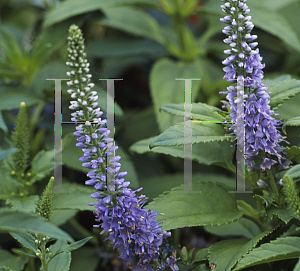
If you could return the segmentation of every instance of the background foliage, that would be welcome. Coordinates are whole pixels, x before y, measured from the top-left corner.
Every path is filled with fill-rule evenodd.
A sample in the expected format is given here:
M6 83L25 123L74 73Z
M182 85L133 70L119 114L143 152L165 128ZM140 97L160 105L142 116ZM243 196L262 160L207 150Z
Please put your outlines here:
M174 191L182 189L183 179L183 136L172 126L183 121L184 83L174 78L202 78L193 82L192 100L200 106L193 108L194 119L220 121L223 117L218 110L224 97L218 94L229 84L223 79L222 61L225 57L222 31L223 24L218 20L222 15L219 0L112 0L108 1L102 0L7 0L0 2L0 139L0 195L1 203L0 218L0 266L8 266L13 270L38 270L39 262L21 252L19 244L7 232L44 234L57 239L78 240L90 236L94 237L83 247L72 253L71 271L82 270L121 270L126 268L118 259L117 254L104 242L99 230L92 228L94 222L93 207L88 206L93 189L84 186L86 170L78 159L82 151L75 147L75 140L71 134L75 128L70 124L63 124L63 189L72 193L54 195L51 223L46 222L33 213L40 196L53 172L54 83L45 78L66 78L66 39L69 26L75 22L83 31L86 41L88 55L101 109L106 110L106 84L97 78L124 78L115 82L116 141L119 149L116 153L122 156L122 170L127 172L132 188L144 187L143 191L149 198L151 209L165 213L164 229L173 229L173 245L188 247L182 250L183 269L208 260L228 270L236 264L237 258L224 263L227 248L232 247L242 252L249 251L258 243L264 244L237 263L235 270L252 270L253 259L262 253L266 253L257 270L292 270L298 260L291 260L285 268L281 263L274 265L274 257L278 260L289 259L288 254L300 255L299 238L291 241L298 252L286 250L284 254L282 249L287 239L271 237L275 232L276 237L280 236L276 229L262 232L252 221L241 219L242 210L252 211L255 201L247 195L236 194L236 199L247 199L248 205L235 204L235 196L227 193L235 183L234 150L221 134L217 125L205 127L213 130L217 138L211 143L212 131L203 136L205 125L200 128L202 136L195 138L193 148L193 171L194 189L203 191L209 201L214 197L222 198L222 202L214 201L220 207L219 216L210 214L210 206L197 201L197 193L185 200L185 208L181 202L173 203ZM272 92L270 104L285 122L283 130L294 147L287 152L295 164L300 163L299 111L300 95L300 40L300 0L248 0L262 56L266 65L264 82ZM9 160L18 151L14 147L12 133L21 102L26 102L28 119L28 155L27 164L20 173L14 173ZM68 108L70 99L65 81L62 85L62 121L70 121L70 112ZM277 216L289 223L290 215L277 211ZM299 178L299 166L289 172L292 178ZM224 240L211 247L208 256L208 248L196 254L199 249L208 247L217 240ZM165 204L159 204L163 197L157 197L166 191ZM196 270L209 270L207 265L198 265ZM180 219L180 212L189 214L189 218ZM230 236L241 236L245 238L231 240ZM175 136L171 137L168 129L174 129ZM186 229L177 229L185 226L194 227ZM22 178L21 185L16 176ZM277 249L271 251L270 244ZM298 263L294 270L300 270ZM210 195L215 190L218 195Z

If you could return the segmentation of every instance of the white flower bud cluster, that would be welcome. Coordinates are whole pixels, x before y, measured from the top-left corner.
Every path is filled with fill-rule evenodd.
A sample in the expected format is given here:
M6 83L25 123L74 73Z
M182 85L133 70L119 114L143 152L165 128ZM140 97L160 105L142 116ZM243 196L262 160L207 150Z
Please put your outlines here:
M65 64L73 69L66 74L71 78L66 84L71 87L68 92L74 100L70 102L71 104L69 108L77 111L72 114L71 121L76 122L83 122L86 118L96 120L104 113L97 109L98 107L98 96L96 91L91 91L95 84L89 82L92 76L89 72L89 67L90 65L87 60L85 50L84 39L81 31L76 25L72 25L69 29L68 46L68 60ZM84 111L87 112L88 116L84 116Z

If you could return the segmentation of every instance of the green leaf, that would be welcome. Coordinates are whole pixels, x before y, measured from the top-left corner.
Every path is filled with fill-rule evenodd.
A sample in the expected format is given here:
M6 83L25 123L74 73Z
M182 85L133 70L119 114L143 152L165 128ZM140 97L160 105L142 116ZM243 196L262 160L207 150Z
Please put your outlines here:
M92 206L89 206L88 203L93 202L93 200L90 196L91 194L95 192L94 188L83 185L81 185L74 183L63 182L63 191L69 191L72 193L54 193L53 198L52 207L53 205L53 210L87 210L94 211L96 207Z
M258 226L253 222L247 219L243 218L240 219L240 220L227 224L219 226L205 226L205 230L212 234L214 234L220 236L240 236L248 238L253 238L259 234L260 230Z
M243 256L248 254L250 250L257 246L262 239L269 236L273 231L274 229L262 232L250 240L246 239L242 239L228 240L222 241L214 244L209 247L209 263L215 263L217 267L221 270L228 271L232 270L233 267Z
M192 127L192 131L191 142L192 144L199 143L218 142L223 141L230 141L234 137L225 135L224 125L218 124L204 124L192 123L192 121L186 121L175 125L171 127L151 141L149 146L151 149L155 147L162 146L160 147L169 146L176 146L185 144L186 139L184 134L184 130L185 126Z
M299 115L299 114L300 94L297 94L296 96L284 102L279 108L275 110L275 113L278 113L283 120L285 120L285 121L295 117L298 117Z
M42 149L39 153L38 152L34 158L33 158L31 166L32 166L31 171L31 173L33 176L30 180L31 183L35 183L34 182L43 178L50 174L51 170L52 172L54 168L54 150L47 151L43 150Z
M35 214L23 212L16 210L14 210L3 208L0 211L0 231L22 233L26 232L34 234L41 234L46 235L53 238L60 239L66 239L72 242L73 240L71 236L57 227ZM19 222L22 221L22 223Z
M152 209L159 213L163 213L166 215L160 215L157 219L164 222L162 226L164 230L168 230L183 227L217 225L221 225L233 222L241 218L244 212L238 210L236 205L235 196L233 193L227 193L231 190L228 186L221 184L209 182L193 182L193 191L201 191L201 193L178 193L175 191L184 191L183 186L173 188L172 191L166 193L157 198L155 198L153 202L149 203L146 208Z
M286 126L300 126L300 116L293 118L286 121L282 127L283 132L286 134Z
M287 224L289 221L295 217L294 212L293 210L289 209L281 209L272 207L269 209L267 209L267 213L270 218L274 217L273 216L273 215L277 215L279 219L280 219Z
M241 270L247 267L254 266L265 263L296 258L300 257L300 237L295 237L287 236L283 238L278 238L268 243L263 244L259 247L251 251L240 260L235 267L235 271Z
M288 154L285 156L291 160L299 164L300 164L300 147L293 146L289 148L284 151Z
M210 249L206 248L203 248L201 249L196 253L192 263L193 264L197 262L206 261L208 258L208 250Z
M119 36L117 37L104 37L100 39L90 43L87 48L87 52L88 56L93 57L109 58L112 57L118 57L139 56L137 55L155 58L161 57L166 54L166 50L164 46L154 41L149 39L133 38L129 39L128 37L124 38Z
M265 79L267 78L262 79L263 84L268 87L269 87L274 84L279 82L292 80L292 76L288 74L282 74L284 75L277 76L274 78L269 78Z
M250 1L248 4L251 11L252 21L254 25L268 32L277 37L283 41L291 47L299 52L300 50L300 42L298 37L292 27L283 15L279 14L281 13L268 8L262 8L261 5L257 5Z
M300 164L299 164L297 165L296 165L292 167L286 172L285 171L285 175L289 175L291 178L296 179L294 178L299 178L300 176Z
M7 110L9 110L19 108L21 102L25 102L27 107L31 106L38 103L41 99L36 95L37 94L32 92L32 89L24 87L25 86L17 86L1 85L0 94L1 98L0 103L0 111Z
M12 154L17 152L19 150L16 148L10 148L12 149L5 150L0 152L0 162L4 160L4 159Z
M235 148L230 145L232 143L225 141L221 142L215 142L195 144L192 147L192 160L207 165L216 165L224 167L224 168L234 170L234 166L231 162L233 158L235 152ZM160 153L168 155L175 157L185 158L184 153L184 146L156 147L150 150L149 145L153 138L149 138L138 142L131 146L130 150L141 154L150 151L156 153Z
M132 35L135 35L149 38L155 40L160 43L164 43L165 39L160 32L160 27L156 20L150 15L144 11L135 8L129 7L114 7L110 8L106 8L102 10L106 16L102 21L101 19L101 25L118 29L127 32Z
M81 14L92 11L96 10L110 7L123 5L142 4L151 4L153 5L157 3L157 0L112 0L108 1L104 0L84 0L86 1L78 0L68 0L61 3L58 6L47 13L45 18L43 27L47 27L51 25L67 19L68 18Z
M271 92L270 97L270 105L272 109L276 109L280 107L284 101L288 100L289 98L294 96L300 93L300 80L290 79L292 80L289 80L281 81L270 86L267 90Z
M72 243L67 245L67 246L62 247L57 253L66 252L70 252L79 248L83 246L91 239L93 238L91 237L87 237L83 239Z
M160 109L160 110L168 113L171 114L183 117L192 118L192 120L197 120L213 122L224 122L224 116L223 118L221 114L225 112L213 106L203 103L193 103L192 106L192 113L186 112L184 110L184 104L169 104L163 105Z
M58 255L51 259L48 266L49 270L54 271L68 271L70 267L71 259L71 253L69 252L61 252L63 253L59 253ZM49 249L53 254L54 254L60 251L61 249L67 245L67 244L66 240L57 240L55 244L50 246Z
M26 212L35 212L36 206L37 201L38 203L39 197L38 195L33 195L26 197L21 197L17 195L12 195L6 200L6 204L11 204L13 209L15 209Z
M24 267L28 260L28 256L22 255L15 256L6 250L0 248L0 271L2 266L3 267L2 270L11 271L11 270L20 271L24 270ZM10 269L7 268L9 267Z
M14 270L8 267L2 266L0 266L0 271L17 271L15 270Z
M182 79L199 78L199 74L201 74L201 64L199 59L191 62L176 61L164 58L157 61L154 65L151 71L150 76L150 86L151 94L154 106L154 110L159 127L160 131L164 131L171 126L183 120L183 118L176 117L171 115L164 114L160 114L159 110L163 105L171 103L174 104L184 103L184 81L175 79ZM192 89L193 93L192 97L194 101L195 100L200 87L200 80L192 80Z
M175 186L179 186L184 184L184 173L178 173L176 174L165 174L162 176L155 176L141 180L141 185L143 188L143 193L151 200L156 197L157 197L165 191L171 190ZM225 184L230 187L231 191L236 190L236 177L230 177L218 174L193 173L193 182L199 180L204 180L217 183L221 183ZM152 188L155 187L155 189Z
M78 211L78 210L60 209L56 209L58 210L53 210L51 216L51 221L53 225L59 226L64 224L70 219L75 216Z
M10 235L15 239L20 242L23 246L24 247L29 249L34 252L36 252L38 248L38 246L36 245L34 236L32 234L24 233L16 233L10 232Z
M22 70L23 66L23 54L20 46L18 42L14 36L7 30L2 27L0 29L0 46L5 53L5 54L8 59L16 69L21 70Z

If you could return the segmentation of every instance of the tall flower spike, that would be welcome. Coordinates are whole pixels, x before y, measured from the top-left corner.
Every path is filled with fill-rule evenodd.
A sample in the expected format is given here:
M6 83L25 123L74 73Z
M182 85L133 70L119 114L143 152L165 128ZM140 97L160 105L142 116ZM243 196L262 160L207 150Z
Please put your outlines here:
M105 128L107 121L100 118L103 113L98 106L97 100L98 100L97 92L91 90L94 84L90 83L89 64L86 58L83 35L81 31L76 25L72 25L69 30L68 45L68 60L67 65L73 69L66 74L72 79L67 84L72 87L68 91L71 95L72 100L69 108L76 111L72 114L72 121L81 123L76 128L74 135L78 137L76 146L80 147L83 151L83 155L79 160L83 162L82 166L90 169L87 175L90 178L84 183L87 185L93 185L97 191L90 196L98 202L96 204L91 203L96 209L94 212L98 224L93 227L100 227L104 230L100 234L107 232L108 236L106 240L110 240L113 247L121 251L120 258L124 260L129 264L134 260L138 261L135 270L153 270L150 264L153 261L161 261L160 268L164 271L164 267L169 266L173 270L178 270L176 263L176 252L166 244L164 248L168 253L161 253L160 248L170 234L171 233L162 231L159 224L155 219L157 215L156 211L147 210L142 208L146 201L146 197L142 195L138 197L135 194L143 188L133 191L128 187L130 182L123 180L128 172L119 172L121 165L119 161L121 157L108 155L106 154L113 154L117 147L113 145L112 140L108 135L110 131ZM113 191L107 189L107 173L112 174L115 187ZM161 262L162 256L165 255L165 259Z
M271 168L271 166L278 162L281 168L285 169L289 167L290 162L285 156L283 149L279 144L281 141L285 141L277 129L282 122L272 116L278 115L269 107L270 97L266 87L261 81L263 77L263 69L265 65L261 63L262 59L259 53L259 49L255 49L259 43L254 42L258 36L250 34L254 26L249 15L250 10L246 4L246 0L220 0L224 3L221 7L226 16L219 20L227 24L224 28L222 32L228 36L223 41L231 47L223 52L229 56L223 61L225 74L224 78L229 82L234 83L238 80L244 81L245 115L245 159L249 172L258 169L264 171ZM234 123L231 127L233 134L237 135L237 129L236 125L237 119L237 107L236 103L237 93L237 86L229 86L225 92L220 92L220 94L226 94L227 101L223 107L229 107L230 111L230 119Z
M43 217L47 220L50 221L52 209L52 203L53 193L51 193L54 189L54 177L51 177L47 186L38 204L37 203L36 213Z

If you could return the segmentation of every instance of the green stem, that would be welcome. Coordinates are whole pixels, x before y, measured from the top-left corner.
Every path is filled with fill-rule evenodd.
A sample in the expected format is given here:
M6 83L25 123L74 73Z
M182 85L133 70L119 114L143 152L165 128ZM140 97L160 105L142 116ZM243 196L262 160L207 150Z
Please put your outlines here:
M45 245L46 246L45 240L44 242L43 240L40 247L41 253L41 257L40 259L42 264L43 270L44 271L48 271L48 264L46 256L47 256Z
M184 36L184 18L182 18L180 11L180 0L175 0L175 3L176 11L173 18L174 25L178 35L179 42L181 49L182 53L185 54L186 52L186 48Z

